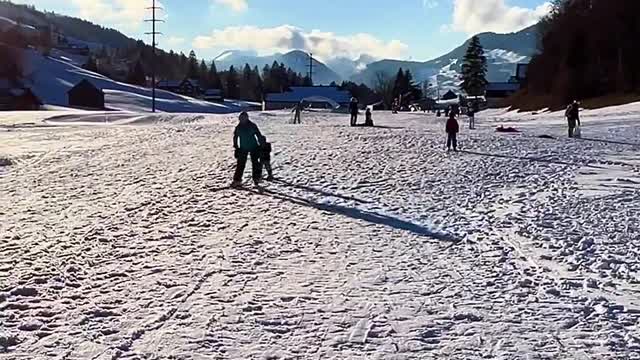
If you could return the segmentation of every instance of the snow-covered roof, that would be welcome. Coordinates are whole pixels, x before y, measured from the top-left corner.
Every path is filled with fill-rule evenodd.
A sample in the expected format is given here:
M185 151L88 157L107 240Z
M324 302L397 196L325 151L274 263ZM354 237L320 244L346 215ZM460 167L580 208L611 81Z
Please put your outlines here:
M182 82L181 81L169 80L161 80L163 81L159 81L157 84L158 87L171 88L176 88L180 86Z
M289 91L281 93L271 93L266 95L266 102L297 103L307 98L326 98L336 102L336 103L343 104L349 103L352 95L347 91L338 89L337 87L327 86L314 86L312 87L291 87Z
M518 83L509 83L505 82L503 83L489 83L486 88L487 91L516 91L520 90L520 84Z
M222 90L218 89L209 89L204 92L205 97L206 96L221 96L222 94Z
M196 79L189 78L184 80L185 83L189 83L194 87L199 87L199 81L200 80Z

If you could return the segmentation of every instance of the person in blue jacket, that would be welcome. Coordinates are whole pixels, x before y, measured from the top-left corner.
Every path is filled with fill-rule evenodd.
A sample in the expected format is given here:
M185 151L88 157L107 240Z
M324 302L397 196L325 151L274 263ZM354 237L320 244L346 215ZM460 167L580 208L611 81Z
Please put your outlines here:
M233 143L235 151L235 157L237 160L237 165L232 184L232 187L242 187L242 179L248 158L250 155L252 166L252 174L253 180L256 185L260 184L262 173L262 168L260 158L260 151L264 137L262 135L256 124L250 121L248 113L242 112L239 117L239 123L235 129L233 139Z

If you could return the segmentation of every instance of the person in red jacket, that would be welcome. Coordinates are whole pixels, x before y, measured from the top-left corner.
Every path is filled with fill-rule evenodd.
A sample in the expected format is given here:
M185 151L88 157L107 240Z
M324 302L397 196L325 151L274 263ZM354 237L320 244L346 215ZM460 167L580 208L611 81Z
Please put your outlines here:
M449 118L446 124L446 133L448 134L447 145L447 150L450 151L453 145L453 150L457 152L457 135L459 131L459 125L455 116L455 112L449 112Z

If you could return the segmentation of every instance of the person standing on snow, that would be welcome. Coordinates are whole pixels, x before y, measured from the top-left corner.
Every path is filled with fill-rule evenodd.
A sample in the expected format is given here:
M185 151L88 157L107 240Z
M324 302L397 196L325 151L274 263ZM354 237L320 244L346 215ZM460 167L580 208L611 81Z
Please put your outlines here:
M248 113L242 112L239 117L239 123L235 129L233 139L233 144L235 151L235 157L237 160L237 164L232 184L232 187L242 187L242 179L246 165L247 159L250 155L252 164L252 175L254 183L258 185L261 179L262 171L260 157L260 151L261 143L264 138L260 132L256 124L250 121Z
M454 112L449 112L449 118L446 124L446 132L448 136L447 141L447 150L450 151L452 146L457 153L457 135L459 131L459 125L455 116Z
M577 127L581 126L580 118L579 114L581 109L579 107L580 105L575 99L572 104L569 105L565 113L565 115L568 121L568 134L569 138L573 138L575 135L575 131Z
M302 102L300 102L296 104L292 112L294 112L294 115L293 124L301 124L301 115L303 107L303 106Z
M359 105L358 100L354 97L352 97L351 100L349 107L350 112L351 116L350 125L352 126L356 126L359 112Z
M467 115L469 119L469 129L473 130L474 128L475 130L475 115L477 111L477 104L474 103L469 106L467 111Z

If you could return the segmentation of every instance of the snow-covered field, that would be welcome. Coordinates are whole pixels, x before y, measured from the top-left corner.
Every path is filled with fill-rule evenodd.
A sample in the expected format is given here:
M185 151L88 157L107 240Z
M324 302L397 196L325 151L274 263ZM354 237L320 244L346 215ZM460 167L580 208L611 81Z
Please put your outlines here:
M639 104L584 113L583 141L566 139L562 114L518 114L501 111L484 112L477 119L479 131L461 133L462 153L444 153L443 119L432 115L373 113L379 128L350 128L344 116L322 113L305 114L301 127L287 124L290 115L279 112L251 114L274 145L274 168L279 181L263 190L228 190L233 164L231 137L236 115L164 115L164 119L126 118L103 122L67 116L40 126L38 120L26 121L27 114L0 114L0 155L12 159L14 166L0 167L0 359L640 359L640 108ZM501 124L522 129L520 134L498 134L493 129ZM17 123L34 122L9 128L10 115ZM102 126L77 126L77 120Z

